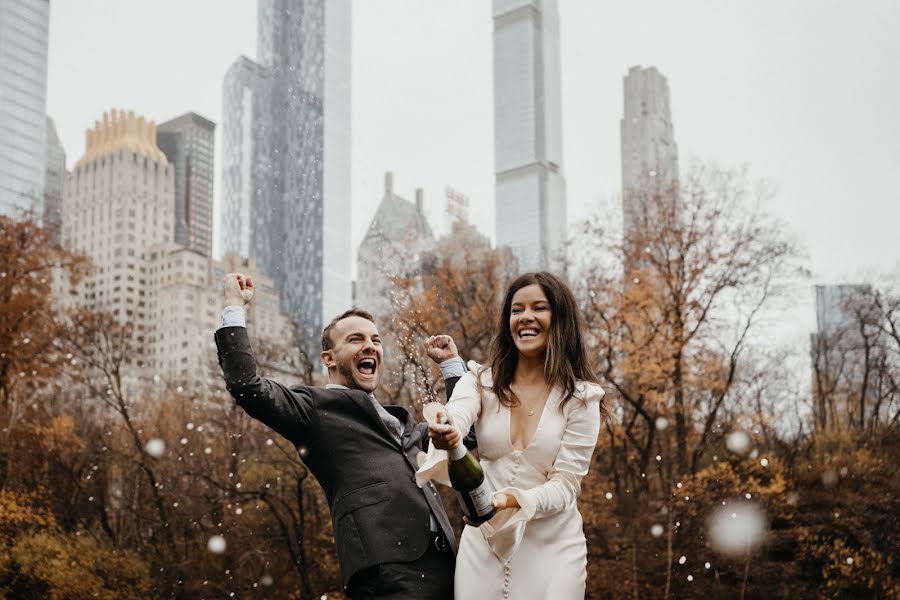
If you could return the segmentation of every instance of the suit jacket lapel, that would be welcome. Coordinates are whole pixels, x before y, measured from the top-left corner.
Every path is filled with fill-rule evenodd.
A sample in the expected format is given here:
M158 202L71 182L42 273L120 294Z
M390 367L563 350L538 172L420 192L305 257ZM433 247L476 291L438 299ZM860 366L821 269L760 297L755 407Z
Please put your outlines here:
M372 422L384 435L392 444L397 445L396 440L381 418L373 405L373 401L364 391L346 389L348 390L341 390L356 403L369 417Z
M405 450L414 438L416 424L408 410L400 406L394 405L383 405L383 408L390 414L399 420L403 427L402 445Z

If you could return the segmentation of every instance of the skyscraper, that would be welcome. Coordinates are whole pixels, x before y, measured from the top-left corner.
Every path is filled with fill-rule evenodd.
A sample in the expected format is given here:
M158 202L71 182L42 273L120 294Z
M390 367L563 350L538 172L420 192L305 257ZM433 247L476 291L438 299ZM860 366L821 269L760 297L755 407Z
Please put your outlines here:
M0 213L16 217L20 209L31 209L38 219L43 216L43 196L45 159L47 68L49 17L49 0L0 0Z
M56 241L60 242L61 215L62 211L63 191L66 174L66 155L52 118L47 115L46 119L45 168L43 222L44 228L51 234Z
M663 201L675 201L678 178L678 154L672 125L669 90L666 78L654 67L644 68L634 65L623 80L624 100L624 115L621 121L622 194L624 227L623 233L627 239L646 215L652 222L653 215L645 214L650 207L659 208L653 199L662 196Z
M286 309L300 329L301 338L315 344L324 322L350 305L350 42L351 8L350 0L275 0L258 3L258 44L259 76L250 77L251 65L242 65L250 96L257 96L263 108L249 111L254 132L249 135L225 135L227 168L235 169L233 158L249 153L250 199L247 214L249 256L258 261L261 269L274 279ZM225 107L225 115L237 113L236 101L257 106L257 101L239 92L239 74L230 72L226 92L232 96L231 105ZM236 151L226 146L239 141L243 144L252 139L253 148ZM238 213L233 206L227 210L231 220ZM248 184L241 180L238 189L246 190Z
M214 165L214 139L215 123L193 112L190 112L157 126L157 144L174 168L175 188L174 239L176 243L186 246L206 256L212 256L212 220Z
M138 335L143 335L146 315L145 293L147 283L144 250L153 245L171 241L173 233L173 171L165 156L156 145L155 124L129 112L114 110L104 114L87 133L85 152L66 179L63 216L63 243L67 248L87 255L92 261L92 271L78 287L79 302L110 312L123 322L134 323Z
M263 128L265 121L262 117L267 104L265 94L266 73L263 67L245 56L241 56L232 63L226 74L223 87L222 143L223 148L222 171L222 195L220 249L224 254L235 253L245 257L250 256L251 208L264 206L261 173L264 165L268 165L266 132Z
M493 32L496 205L496 245L510 247L518 260L520 271L560 268L564 263L561 259L567 234L566 184L563 174L559 32L559 19L555 0L493 0Z

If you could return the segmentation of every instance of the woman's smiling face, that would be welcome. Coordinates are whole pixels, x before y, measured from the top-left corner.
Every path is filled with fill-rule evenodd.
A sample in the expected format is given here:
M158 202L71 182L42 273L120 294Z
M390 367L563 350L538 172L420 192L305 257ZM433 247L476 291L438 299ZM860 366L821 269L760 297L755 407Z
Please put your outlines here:
M548 346L552 319L552 308L541 286L537 284L530 284L516 291L513 296L511 305L509 321L510 332L514 342L520 354L526 357L534 357L542 355Z

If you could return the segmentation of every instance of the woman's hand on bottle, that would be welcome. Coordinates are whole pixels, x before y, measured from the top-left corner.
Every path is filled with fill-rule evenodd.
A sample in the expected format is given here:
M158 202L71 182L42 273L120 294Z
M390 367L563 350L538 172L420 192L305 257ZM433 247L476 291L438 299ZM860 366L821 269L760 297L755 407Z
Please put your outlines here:
M462 436L457 428L449 424L429 423L429 435L434 446L439 449L444 450L450 450L459 446L462 442Z
M515 495L502 492L497 492L493 497L492 504L497 511L510 508L519 508L521 507Z
M514 495L501 492L497 492L492 499L492 504L496 511L512 508L522 508ZM480 527L484 522L477 523L470 520L463 514L463 520L466 525L473 527Z

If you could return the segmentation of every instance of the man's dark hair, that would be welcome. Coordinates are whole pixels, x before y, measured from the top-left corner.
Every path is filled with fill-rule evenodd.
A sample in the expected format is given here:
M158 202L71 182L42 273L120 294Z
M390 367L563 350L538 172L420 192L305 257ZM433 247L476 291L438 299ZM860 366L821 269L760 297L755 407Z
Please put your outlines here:
M334 318L323 330L321 343L322 351L330 350L333 346L333 342L330 336L332 330L339 321L352 316L357 316L368 320L374 323L375 321L371 313L358 308L351 308Z

